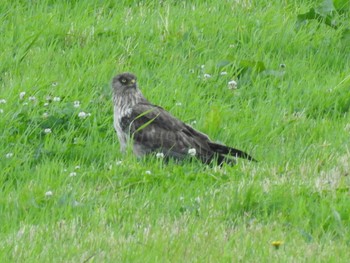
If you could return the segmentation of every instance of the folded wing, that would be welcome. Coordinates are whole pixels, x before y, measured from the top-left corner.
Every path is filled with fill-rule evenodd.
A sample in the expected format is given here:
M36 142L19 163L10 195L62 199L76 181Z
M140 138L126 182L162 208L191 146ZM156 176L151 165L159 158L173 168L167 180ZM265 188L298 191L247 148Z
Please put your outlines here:
M140 156L152 152L162 152L165 156L169 156L178 159L183 159L189 156L189 149L195 149L196 157L205 163L209 163L216 157L219 163L225 161L225 155L230 155L236 157L240 157L253 160L249 155L239 150L211 142L208 136L194 129L176 118L162 108L158 106L147 103L139 103L132 107L129 114L121 119L121 124L123 131L129 133L133 140L133 148L136 155Z

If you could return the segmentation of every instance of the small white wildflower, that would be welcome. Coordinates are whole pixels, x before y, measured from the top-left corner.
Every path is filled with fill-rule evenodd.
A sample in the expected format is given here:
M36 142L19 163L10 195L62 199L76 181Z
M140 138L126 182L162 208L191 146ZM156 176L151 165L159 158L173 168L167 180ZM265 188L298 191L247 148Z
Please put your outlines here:
M190 125L194 125L193 126L197 124L197 122L198 121L194 120L190 122Z
M42 118L48 118L49 115L48 112L44 112L42 116L44 117Z
M178 102L174 105L178 106L182 106L182 103L180 102Z
M74 177L78 174L75 172L71 172L69 175L69 177Z
M49 197L53 196L53 192L52 191L48 191L45 193L45 197Z
M89 115L87 113L83 112L79 112L78 117L82 119L84 119Z
M23 91L22 93L21 91L19 96L21 100L23 99L26 94L27 93Z
M36 97L35 96L31 96L27 99L30 101L35 101L36 99Z
M158 158L164 158L164 154L160 152L161 153L157 153L156 156Z
M122 161L116 161L116 165L118 166L122 164Z
M0 99L0 104L5 104L7 101L4 99Z
M8 153L4 156L7 158L9 158L13 157L13 153Z
M0 109L0 114L4 113L4 110L2 109Z
M191 148L188 150L188 154L192 156L195 156L196 154L196 149L195 148Z
M76 108L80 107L80 101L74 101L73 104L74 107Z
M205 80L206 79L212 78L211 77L211 75L206 73L204 75Z
M45 102L47 103L44 103L45 108L46 107L49 106L49 103Z
M44 129L44 133L47 134L51 134L52 132L53 131L49 128L45 128L47 129Z
M75 166L76 171L78 169L80 169L80 165L79 165Z
M53 100L55 102L60 102L61 100L61 98L59 97L54 97Z
M231 89L236 89L237 87L237 82L233 80L232 80L228 82L228 88Z
M222 76L229 74L225 71L224 71L219 74Z
M147 173L145 174L151 175L151 171L148 170L144 172Z

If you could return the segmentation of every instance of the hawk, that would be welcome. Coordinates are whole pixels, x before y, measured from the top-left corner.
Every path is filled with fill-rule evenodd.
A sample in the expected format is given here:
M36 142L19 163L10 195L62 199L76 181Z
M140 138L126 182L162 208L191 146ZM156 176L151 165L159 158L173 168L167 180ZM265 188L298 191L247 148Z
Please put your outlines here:
M194 156L204 163L208 164L215 160L219 165L224 162L231 163L235 157L243 158L254 161L252 157L245 152L211 141L207 135L196 130L173 116L168 112L162 108L149 102L143 95L138 87L136 76L131 73L123 73L114 77L112 82L114 109L114 125L120 144L121 151L125 152L127 145L131 143L134 154L139 157L152 153L157 153L158 156L170 157L177 160L181 160Z

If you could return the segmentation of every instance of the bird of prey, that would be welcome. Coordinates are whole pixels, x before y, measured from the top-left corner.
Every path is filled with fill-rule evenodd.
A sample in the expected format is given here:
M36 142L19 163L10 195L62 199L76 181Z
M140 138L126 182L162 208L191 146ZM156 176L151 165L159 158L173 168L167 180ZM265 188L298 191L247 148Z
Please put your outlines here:
M120 144L121 151L125 152L127 145L131 143L134 154L139 157L152 153L157 153L157 156L170 157L178 160L182 160L194 156L204 163L208 164L214 161L220 165L224 162L230 163L237 157L254 160L251 156L242 151L211 141L207 135L196 130L173 116L168 112L162 108L149 102L143 95L138 87L136 76L131 73L123 73L114 77L112 82L114 109L114 125Z

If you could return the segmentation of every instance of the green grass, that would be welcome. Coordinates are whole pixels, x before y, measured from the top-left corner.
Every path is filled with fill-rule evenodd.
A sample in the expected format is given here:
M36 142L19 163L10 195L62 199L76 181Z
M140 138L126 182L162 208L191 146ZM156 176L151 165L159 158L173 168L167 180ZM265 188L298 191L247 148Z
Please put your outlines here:
M320 21L310 20L298 27L296 18L323 1L161 1L21 1L7 1L0 6L0 98L7 101L0 104L0 262L348 262L350 255L350 206L349 155L350 131L350 42L346 35L350 10L346 9L334 15L339 26L334 28ZM113 127L110 81L114 75L126 71L134 72L145 96L216 140L249 152L258 159L258 163L239 162L235 167L225 166L221 169L205 166L197 162L164 164L156 159L138 160L131 155L122 156ZM238 90L228 90L229 80L238 81ZM79 112L91 113L86 119L79 118ZM283 241L278 250L271 244L275 241ZM80 101L80 107L74 107L74 101ZM205 79L203 74L210 74L211 78ZM20 92L27 93L20 99ZM47 135L44 129L52 129Z

